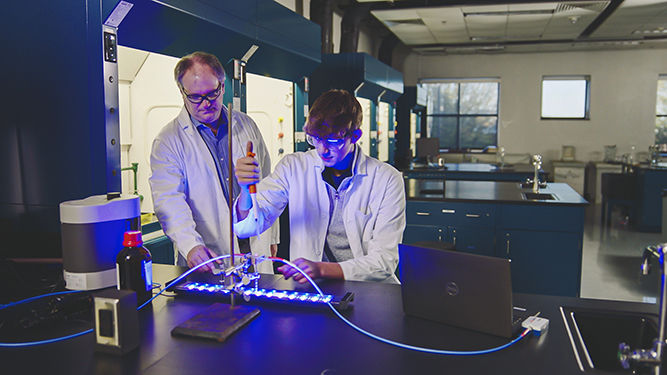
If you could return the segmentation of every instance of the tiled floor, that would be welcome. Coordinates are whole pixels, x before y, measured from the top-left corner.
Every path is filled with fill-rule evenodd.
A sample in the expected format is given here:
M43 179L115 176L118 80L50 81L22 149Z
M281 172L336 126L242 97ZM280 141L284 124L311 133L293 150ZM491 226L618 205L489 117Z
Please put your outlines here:
M660 290L659 285L660 272L657 260L652 262L652 272L647 276L641 276L640 267L643 249L647 246L667 241L667 236L660 233L645 233L634 231L626 224L621 212L614 209L610 225L603 227L600 222L600 211L602 207L598 204L589 206L586 210L586 220L584 234L582 276L581 290L580 294L582 298L608 299L641 302L655 302Z

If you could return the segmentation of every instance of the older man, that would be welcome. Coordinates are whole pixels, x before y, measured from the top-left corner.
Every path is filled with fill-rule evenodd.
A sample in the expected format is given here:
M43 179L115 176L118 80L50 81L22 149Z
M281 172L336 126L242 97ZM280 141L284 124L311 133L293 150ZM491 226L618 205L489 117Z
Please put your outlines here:
M232 115L232 155L228 155L228 109L222 104L225 87L225 72L218 59L213 55L203 52L195 52L182 58L175 67L174 77L182 95L184 106L179 115L165 126L154 140L151 155L152 174L149 180L151 186L155 211L165 233L172 241L178 253L177 264L193 267L219 255L229 254L230 235L228 202L239 194L240 188L234 176L229 176L228 159L236 160L244 156L245 145L249 141L258 146L256 150L262 177L270 173L270 158L258 127L251 118L243 113L234 111ZM278 231L275 227L259 236L238 240L237 252L251 252L258 255L268 255L275 252L275 245L278 241ZM259 272L272 273L271 266L267 262L259 265ZM210 264L199 268L204 271L211 271L214 265ZM229 177L233 178L233 189L229 191Z

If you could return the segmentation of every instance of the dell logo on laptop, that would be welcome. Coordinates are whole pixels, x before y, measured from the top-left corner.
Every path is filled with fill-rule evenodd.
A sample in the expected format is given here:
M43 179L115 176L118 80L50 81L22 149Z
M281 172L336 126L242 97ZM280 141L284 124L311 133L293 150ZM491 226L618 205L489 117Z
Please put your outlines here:
M451 296L455 296L459 294L459 289L458 285L454 282L453 281L449 281L446 285L446 290L447 294Z

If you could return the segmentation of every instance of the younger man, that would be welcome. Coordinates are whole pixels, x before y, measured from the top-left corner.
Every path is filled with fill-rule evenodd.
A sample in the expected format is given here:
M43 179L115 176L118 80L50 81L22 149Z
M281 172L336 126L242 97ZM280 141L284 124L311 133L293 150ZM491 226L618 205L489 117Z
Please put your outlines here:
M365 155L356 143L361 137L362 110L358 101L348 91L331 90L322 94L313 104L304 128L308 142L316 149L287 155L280 161L271 175L259 181L260 173L257 160L251 156L237 160L235 173L242 190L235 204L235 231L239 237L254 236L258 228L262 232L270 227L289 202L290 228L290 258L312 278L399 282L394 274L398 261L398 248L405 226L405 198L403 181L400 173L390 165ZM308 281L297 271L288 266L279 267L284 276L303 283ZM257 183L257 207L254 207L247 187ZM252 142L247 142L248 151L252 151Z

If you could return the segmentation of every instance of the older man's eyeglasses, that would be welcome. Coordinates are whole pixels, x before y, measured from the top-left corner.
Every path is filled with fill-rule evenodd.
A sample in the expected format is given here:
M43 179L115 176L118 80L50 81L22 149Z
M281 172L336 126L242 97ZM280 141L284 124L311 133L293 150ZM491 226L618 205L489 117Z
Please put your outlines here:
M201 104L205 100L212 102L217 99L220 95L222 91L222 84L220 81L217 88L203 95L197 94L188 94L183 88L182 90L188 101L194 104Z
M340 149L344 146L346 137L335 139L337 138L322 139L318 137L308 134L306 134L306 139L309 144L314 147L317 147L317 145L322 145L329 149Z

